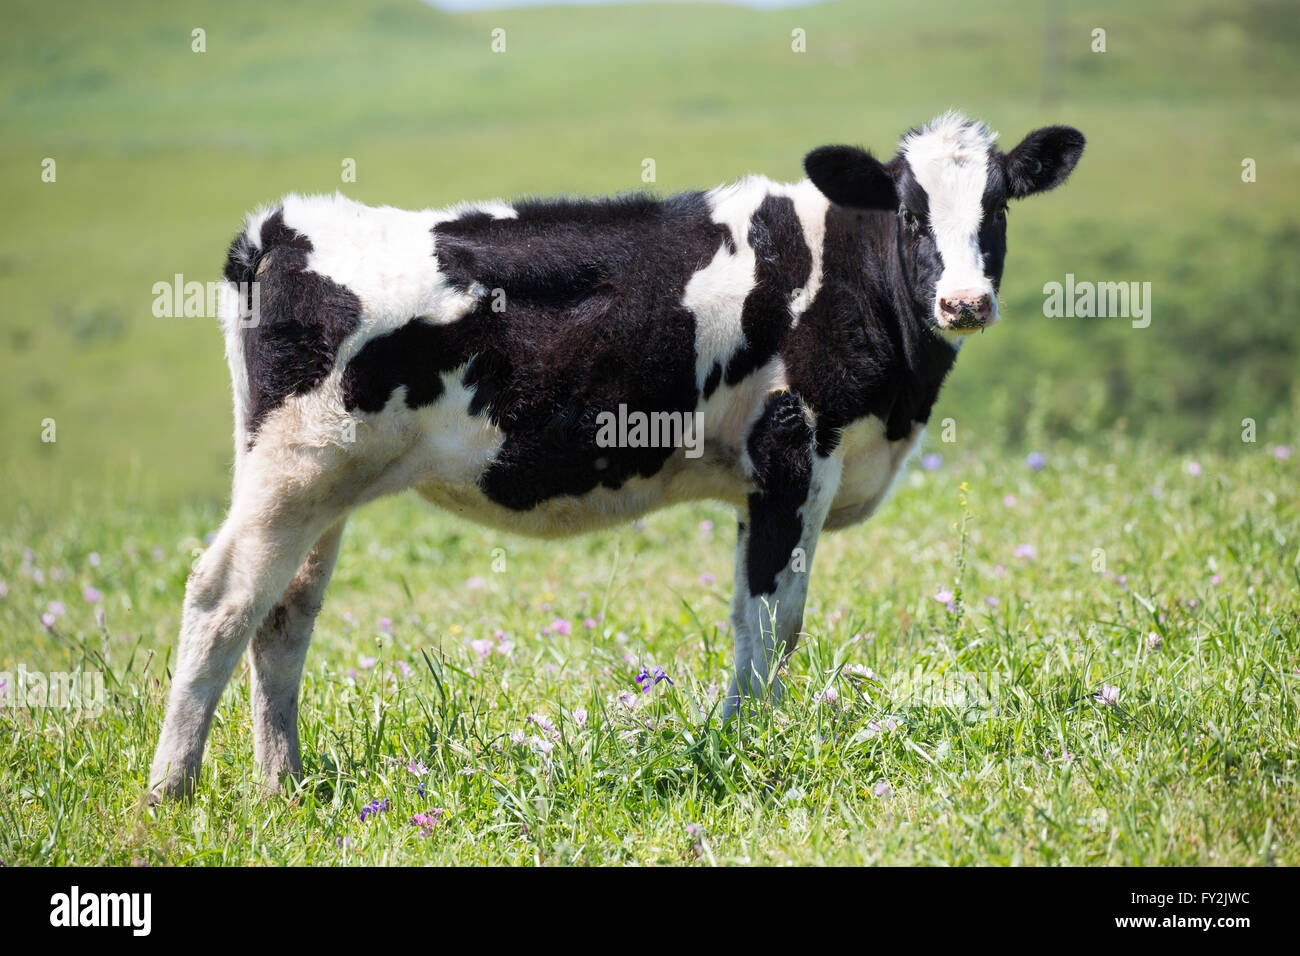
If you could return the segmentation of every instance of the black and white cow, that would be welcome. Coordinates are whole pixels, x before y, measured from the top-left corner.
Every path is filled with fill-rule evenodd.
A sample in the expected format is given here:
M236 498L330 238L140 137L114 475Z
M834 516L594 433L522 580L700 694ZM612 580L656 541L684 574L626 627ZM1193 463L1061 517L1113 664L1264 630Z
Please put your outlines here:
M238 659L250 640L255 758L269 786L300 770L296 700L307 647L349 512L369 500L410 488L451 512L509 531L555 537L605 527L674 503L709 497L738 509L734 607L735 667L724 714L734 713L742 696L780 691L775 667L797 642L817 536L872 515L917 441L964 335L995 323L1004 257L1007 201L1059 185L1073 169L1085 144L1080 132L1060 125L1039 129L1005 155L986 126L951 113L905 135L890 162L848 145L817 148L805 158L808 179L789 185L754 176L713 190L674 196L480 203L419 212L367 207L344 197L289 197L251 216L229 250L221 307L235 397L236 460L231 511L188 582L173 685L149 782L158 794L187 793L197 777L211 716ZM700 449L598 442L601 417L620 408L691 416L703 428Z

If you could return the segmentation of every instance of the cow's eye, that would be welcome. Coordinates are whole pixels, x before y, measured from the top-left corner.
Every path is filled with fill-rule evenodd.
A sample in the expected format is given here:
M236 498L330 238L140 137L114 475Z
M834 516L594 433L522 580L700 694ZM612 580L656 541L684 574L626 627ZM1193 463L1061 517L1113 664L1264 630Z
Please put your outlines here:
M993 218L993 222L1000 224L1006 221L1008 210L1006 206L1002 206L995 214Z
M917 218L908 208L901 208L901 216L906 226L911 230L915 231L918 227L919 223Z

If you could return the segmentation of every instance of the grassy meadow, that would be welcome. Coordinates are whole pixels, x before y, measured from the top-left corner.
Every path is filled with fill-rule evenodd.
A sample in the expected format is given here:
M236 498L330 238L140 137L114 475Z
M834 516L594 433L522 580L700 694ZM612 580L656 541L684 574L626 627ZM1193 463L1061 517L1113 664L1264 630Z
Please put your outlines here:
M420 3L49 3L7 8L0 72L0 293L0 429L0 862L20 864L532 863L1261 864L1300 862L1300 637L1300 348L1296 343L1300 248L1300 14L1283 2L1070 5L1054 27L1046 3L834 3L766 12L717 5L544 8L448 16ZM788 701L723 726L714 712L731 663L727 625L734 515L710 503L674 509L618 531L547 544L455 522L408 495L375 504L354 517L317 631L301 698L305 780L291 798L263 800L253 778L247 668L240 667L217 714L195 803L146 808L143 798L188 567L222 517L231 461L229 384L215 319L154 317L154 283L214 279L244 211L285 193L341 190L366 202L422 208L473 198L642 189L643 159L655 159L657 192L716 185L752 171L793 180L808 148L842 140L888 152L900 132L952 106L988 120L1008 148L1032 127L1060 121L1082 128L1090 144L1067 186L1012 208L1001 325L967 344L938 404L926 452L871 523L826 537L818 552L803 642L789 664ZM1044 317L1042 285L1065 278L1152 283L1152 321ZM102 673L104 700L89 710L15 706L20 671L72 672ZM658 665L672 679L643 690L637 674ZM806 30L807 53L790 50L794 29ZM1106 53L1090 51L1096 27L1106 29Z
M679 508L618 532L546 545L435 517L409 496L362 512L352 522L306 669L301 730L307 776L294 799L262 801L253 773L247 670L240 668L219 708L195 805L144 808L145 776L159 726L178 603L193 551L221 516L214 503L154 514L85 507L42 530L23 524L0 547L9 592L0 608L7 662L104 672L105 702L99 711L1 710L0 858L9 863L818 863L1251 864L1300 862L1296 740L1300 734L1295 463L1262 454L1183 462L1121 438L1107 455L1081 450L1051 454L1041 472L1005 457L964 456L910 476L873 524L827 537L819 550L804 642L791 660L787 703L722 727L714 711L731 663L727 619L733 517L720 507ZM658 665L672 680L642 691L636 675ZM45 630L37 619L52 599L64 603ZM378 800L389 809L362 819L362 808Z

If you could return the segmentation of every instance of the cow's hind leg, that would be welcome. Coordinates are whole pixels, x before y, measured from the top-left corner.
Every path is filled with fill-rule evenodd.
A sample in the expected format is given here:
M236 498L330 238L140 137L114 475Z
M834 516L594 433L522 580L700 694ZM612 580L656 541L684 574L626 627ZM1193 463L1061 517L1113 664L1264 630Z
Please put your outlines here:
M252 634L286 592L317 540L342 517L338 511L326 512L321 504L310 504L301 484L294 489L247 470L237 488L232 508L212 544L201 557L187 584L176 663L162 731L148 780L154 795L175 796L190 793L198 776L209 725L223 689Z
M278 789L285 775L296 778L302 774L297 725L299 692L302 673L315 621L338 554L344 523L340 521L321 535L278 603L274 606L253 637L251 644L251 698L255 759L269 791Z
M813 431L800 401L792 394L784 393L771 397L749 438L748 449L757 486L741 516L738 535L732 625L736 643L735 670L723 712L724 719L736 714L743 696L781 695L781 685L775 671L781 660L795 647L801 629L809 576L816 545L839 482L839 460L817 453Z

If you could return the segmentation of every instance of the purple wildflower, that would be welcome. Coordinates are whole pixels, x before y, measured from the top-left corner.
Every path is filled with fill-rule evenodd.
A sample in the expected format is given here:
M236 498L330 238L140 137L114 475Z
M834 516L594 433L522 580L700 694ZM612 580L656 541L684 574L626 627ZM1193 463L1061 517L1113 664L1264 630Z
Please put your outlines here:
M89 603L97 603L103 600L103 595L101 591L92 586L87 586L83 591L83 599Z
M427 812L414 815L410 821L411 825L421 828L421 835L425 837L430 836L434 827L441 823L445 810L438 808L432 808Z
M556 618L550 626L550 629L556 633L565 636L571 635L572 631L572 625L569 620L562 618Z
M942 456L938 453L932 452L924 455L921 462L922 466L925 471L937 471L942 465Z
M871 738L897 729L899 724L893 717L887 716L878 721L873 720L867 722L866 737Z
M675 685L671 678L667 675L663 667L657 666L650 668L643 666L636 678L636 683L641 686L643 692L647 691L652 687L665 680L671 685Z
M1117 706L1119 702L1120 690L1117 686L1107 684L1103 684L1100 689L1099 693L1095 694L1094 698L1100 702L1110 706Z
M1046 458L1041 452L1035 451L1030 453L1026 458L1026 463L1028 467L1035 471L1040 471L1044 469L1046 465Z
M839 697L838 691L834 685L830 685L820 692L815 695L814 701L831 705L837 704Z
M390 806L389 801L386 797L381 800L377 799L363 806L361 813L361 819L364 823L368 816L376 816L381 813L389 811Z
M1053 758L1048 748L1044 748L1043 753L1044 760L1049 763L1059 763L1069 765L1074 759L1074 755L1062 746L1059 757Z
M527 716L527 721L532 723L541 731L554 739L558 739L559 733L550 719L547 715L540 713L534 713Z
M417 791L420 797L424 797L426 792L426 786L423 777L428 774L429 770L421 761L412 758L408 763L408 771L412 773L417 779Z

